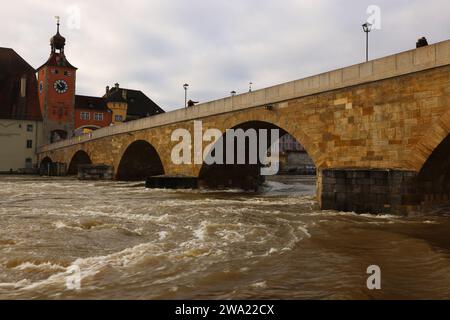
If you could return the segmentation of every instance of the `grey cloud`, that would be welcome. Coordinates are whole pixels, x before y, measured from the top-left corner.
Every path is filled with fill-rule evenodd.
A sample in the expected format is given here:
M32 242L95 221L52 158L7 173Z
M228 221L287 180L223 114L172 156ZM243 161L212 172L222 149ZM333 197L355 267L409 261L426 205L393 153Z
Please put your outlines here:
M371 57L378 57L413 48L417 37L424 35L432 42L449 39L450 21L445 13L450 11L449 0L349 1L321 0L310 1L294 0L232 0L212 1L206 0L98 1L80 0L71 4L44 0L38 2L26 0L19 6L12 2L3 4L0 16L3 26L0 36L0 45L14 48L36 68L45 62L49 53L49 39L54 33L54 15L63 16L62 33L67 39L66 51L69 61L79 68L77 81L78 93L97 95L102 94L105 86L116 82L142 90L163 107L169 109L182 106L184 98L182 83L191 83L189 93L192 98L202 101L223 97L233 90L246 92L249 80L258 88L303 77L363 61L365 46L361 24L366 18L367 5L377 4L382 10L382 29L371 33ZM81 30L68 30L64 23L66 7L77 3L82 10Z

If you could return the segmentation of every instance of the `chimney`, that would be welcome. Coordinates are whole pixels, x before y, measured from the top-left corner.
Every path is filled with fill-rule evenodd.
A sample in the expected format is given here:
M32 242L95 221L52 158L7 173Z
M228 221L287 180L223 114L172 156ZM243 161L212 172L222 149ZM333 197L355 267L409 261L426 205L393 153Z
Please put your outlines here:
M420 38L419 38L416 44L416 48L418 48L428 46L428 43L426 38L424 37Z
M22 98L25 98L26 96L26 86L27 80L25 75L21 77L20 86L20 94Z
M109 92L110 87L108 86L106 86L106 94L110 93Z
M122 90L122 98L125 100L127 100L127 90L123 89Z
M119 83L115 83L115 89L118 90L119 88Z

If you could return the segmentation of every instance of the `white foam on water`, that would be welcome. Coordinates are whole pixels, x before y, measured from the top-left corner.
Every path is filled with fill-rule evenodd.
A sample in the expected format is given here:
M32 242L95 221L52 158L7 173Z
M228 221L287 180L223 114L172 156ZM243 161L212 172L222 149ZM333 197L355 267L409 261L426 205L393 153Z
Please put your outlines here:
M6 283L0 283L0 288L3 289L10 289L8 290L15 289L19 289L31 284L31 281L27 279L23 279L21 280L16 282Z
M298 226L298 230L300 230L309 238L311 238L311 235L308 230L305 226Z
M287 185L287 184L275 181L266 181L263 186L263 188L270 192L279 191L289 189L293 188L292 187L292 185Z
M203 241L205 240L207 233L206 227L208 223L207 221L202 221L199 227L193 231L193 234L198 240Z
M254 283L250 285L251 287L256 288L264 289L267 288L267 283L266 281L262 281L260 282Z
M51 263L52 262L48 262L37 264L36 264L32 262L25 262L13 268L16 270L27 271L53 271L57 270L61 271L66 270L66 268L60 265Z
M166 231L161 231L159 232L158 233L160 242L161 241L167 238L167 237L169 233Z
M127 248L119 252L108 255L76 259L70 266L64 269L66 271L55 274L44 280L31 283L27 282L23 282L24 286L17 285L18 289L26 290L33 290L51 285L65 285L68 276L72 275L71 271L75 268L80 270L79 276L82 283L84 279L93 277L107 267L124 268L132 264L138 263L142 258L143 260L147 254L161 255L164 251L158 246L152 243L145 243L129 248Z
M53 223L56 229L70 229L74 230L83 231L83 228L76 226L69 225L61 221L56 221L58 222Z

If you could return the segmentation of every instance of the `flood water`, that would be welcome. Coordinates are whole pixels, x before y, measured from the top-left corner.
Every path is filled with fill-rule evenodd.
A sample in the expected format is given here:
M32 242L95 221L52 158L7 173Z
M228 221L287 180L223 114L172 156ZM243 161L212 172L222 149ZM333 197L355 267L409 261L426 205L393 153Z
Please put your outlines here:
M351 299L400 299L450 298L450 207L437 208L420 217L375 216L319 210L314 197L315 180L304 177L279 177L267 183L261 193L246 193L235 190L220 192L193 190L182 191L145 189L143 183L105 182L83 182L68 178L0 176L0 299L34 298L45 299ZM367 268L370 264L381 267L381 291L371 291L366 288ZM80 289L74 290L67 286L67 280L74 267L79 269Z

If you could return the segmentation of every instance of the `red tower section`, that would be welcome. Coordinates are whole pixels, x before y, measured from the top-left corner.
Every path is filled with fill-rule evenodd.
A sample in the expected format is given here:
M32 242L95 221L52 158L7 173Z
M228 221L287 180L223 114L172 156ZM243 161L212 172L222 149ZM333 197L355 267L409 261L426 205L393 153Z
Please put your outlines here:
M71 137L74 131L75 119L75 102L76 68L70 64L64 54L65 38L59 34L59 20L57 26L57 33L50 39L51 51L50 57L45 64L38 68L38 75L39 97L41 112L43 117L44 139L46 143L51 143Z

